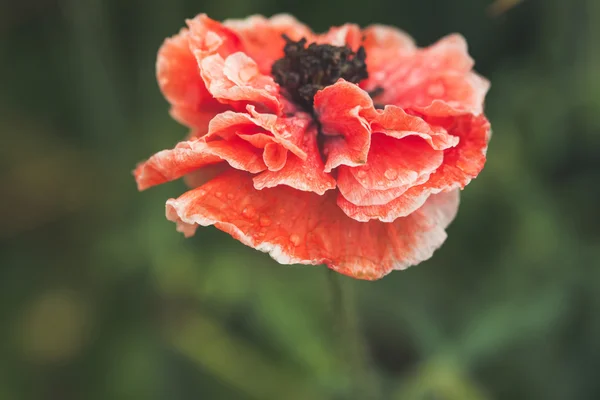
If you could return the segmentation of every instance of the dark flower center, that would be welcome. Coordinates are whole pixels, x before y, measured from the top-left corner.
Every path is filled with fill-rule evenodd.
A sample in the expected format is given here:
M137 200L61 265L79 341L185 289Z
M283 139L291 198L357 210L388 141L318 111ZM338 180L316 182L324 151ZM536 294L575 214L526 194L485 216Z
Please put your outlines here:
M309 112L313 112L313 99L317 91L335 83L338 79L342 78L349 82L356 83L368 78L367 67L365 62L366 56L365 48L361 46L355 53L348 46L336 46L325 44L321 45L313 43L306 47L307 40L304 38L298 41L293 41L288 36L282 35L286 42L284 49L284 57L276 61L272 67L272 74L275 80L284 90L289 99Z

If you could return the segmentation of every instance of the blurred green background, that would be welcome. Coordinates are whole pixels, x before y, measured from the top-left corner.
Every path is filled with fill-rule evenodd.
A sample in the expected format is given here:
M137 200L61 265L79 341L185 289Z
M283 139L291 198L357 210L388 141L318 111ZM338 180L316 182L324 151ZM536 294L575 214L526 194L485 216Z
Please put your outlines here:
M0 399L86 399L318 399L361 399L472 400L507 399L580 400L600 398L600 45L600 3L596 0L526 0L504 11L514 1L502 0L490 9L493 0L219 0L23 0L0 5L0 108L2 203L0 214ZM460 32L467 38L478 71L493 81L486 108L494 130L485 171L463 192L462 205L444 246L428 262L372 283L341 278L358 308L357 331L363 338L364 366L352 372L339 336L353 333L335 328L325 267L279 266L266 255L249 249L214 228L200 229L195 237L186 241L164 217L164 200L186 190L180 181L138 194L130 171L137 162L183 138L187 131L170 119L154 78L155 53L164 38L177 32L187 19L202 11L217 19L288 11L318 31L349 20L364 25L377 22L400 26L424 46L450 32Z

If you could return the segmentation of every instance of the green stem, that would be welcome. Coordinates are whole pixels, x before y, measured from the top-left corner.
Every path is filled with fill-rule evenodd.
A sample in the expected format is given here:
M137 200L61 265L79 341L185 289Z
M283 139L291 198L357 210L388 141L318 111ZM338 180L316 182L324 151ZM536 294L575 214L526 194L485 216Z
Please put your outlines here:
M327 273L331 296L331 307L334 338L338 346L340 360L347 368L347 372L350 383L350 397L344 398L367 399L375 398L371 371L368 367L363 340L359 327L355 298L350 283L345 281L350 279L330 269Z

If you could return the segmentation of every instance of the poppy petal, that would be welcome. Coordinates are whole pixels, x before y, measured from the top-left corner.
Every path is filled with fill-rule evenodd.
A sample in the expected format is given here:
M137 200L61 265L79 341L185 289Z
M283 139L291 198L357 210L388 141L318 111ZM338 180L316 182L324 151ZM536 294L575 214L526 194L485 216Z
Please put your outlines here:
M249 113L238 113L230 111L217 115L211 120L206 138L209 141L217 138L228 139L237 135L243 139L251 143L258 148L264 148L268 142L274 142L279 144L302 159L306 159L306 153L302 150L301 145L304 137L304 133L311 119L307 114L301 113L288 118L279 118L275 115L271 114L262 114L255 111L254 107L248 106Z
M426 202L430 196L442 192L446 192L465 187L469 182L479 174L485 163L485 157L490 134L490 124L484 116L475 117L469 114L459 117L431 118L432 122L439 125L445 124L448 130L454 135L459 137L460 141L457 146L444 151L444 160L441 166L431 174L426 182L412 187L397 198L386 204L363 206L354 204L342 195L338 196L337 203L342 210L350 217L363 222L375 219L385 222L391 222L400 217L406 216L413 212Z
M201 14L192 19L186 20L189 29L190 47L199 64L207 55L218 54L224 58L236 52L243 50L243 46L240 38L236 33L219 22L210 18L205 14Z
M363 41L363 35L358 25L349 23L336 27L331 27L326 33L319 35L315 38L315 42L319 44L329 44L335 46L347 46L354 51L356 51Z
M385 190L396 187L407 187L414 186L417 181L424 176L428 176L438 168L443 163L443 151L434 149L423 139L413 136L406 137L400 140L380 134L373 134L368 162L362 166L350 168L351 172L357 181L367 189Z
M491 135L491 128L489 122L484 115L475 116L468 114L457 117L423 117L433 124L444 126L453 135L459 137L460 141L457 146L444 151L444 162L436 172L432 174L427 184L433 188L447 190L458 187L463 188L480 173L484 166L486 159L487 146Z
M425 140L434 150L442 150L456 146L459 140L458 137L450 135L444 128L430 124L418 116L409 114L397 106L390 105L381 110L374 112L370 110L365 112L368 116L371 126L372 132L380 132L397 139L401 139L410 136L417 136Z
M328 172L340 165L357 166L366 163L371 139L371 131L368 121L361 114L362 110L374 108L372 101L367 93L356 85L340 79L338 82L318 92L314 98L314 108L321 125L321 134L332 137L336 139L326 138L324 149L327 154L327 159L324 171Z
M245 244L269 254L280 263L325 264L338 272L360 279L378 279L395 269L404 269L429 258L444 241L446 237L445 229L455 216L458 205L458 191L431 197L425 205L408 217L399 219L390 224L373 221L361 223L347 217L335 206L335 192L329 192L322 196L308 192L301 192L285 186L258 191L253 188L250 174L239 171L229 171L198 188L189 191L178 198L168 200L166 206L167 219L177 223L178 230L190 237L198 226L214 225Z
M216 101L208 91L201 76L197 61L189 47L189 33L188 29L182 29L179 34L165 40L158 53L156 67L157 80L162 93L171 105L171 115L180 123L194 129L205 130L210 120L215 113L225 111L228 107Z
M175 148L158 152L146 161L139 164L134 171L134 175L138 186L138 190L144 190L153 186L177 179L203 166L218 163L222 161L222 159L208 151L204 142L198 139L193 141L179 142Z
M386 63L382 63L380 70L374 72L366 87L368 91L378 86L384 88L383 93L376 98L379 103L396 105L405 109L429 107L435 100L447 103L450 107L465 112L478 114L482 112L483 100L489 87L489 82L472 72L473 60L468 54L466 42L462 36L455 34L447 36L430 47L396 55Z
M442 192L441 190L434 190L424 185L412 187L396 198L384 204L378 204L363 206L354 204L347 199L340 193L337 199L337 204L347 216L361 222L367 222L371 220L377 220L388 223L402 217L407 217L421 207L428 199L432 193L435 194Z
M409 186L399 186L384 190L369 189L360 184L351 171L351 167L341 166L338 168L337 185L342 196L352 204L362 206L387 204L401 195L408 190Z
M272 63L284 55L283 50L285 43L282 35L286 35L292 40L297 41L303 38L310 38L314 35L309 28L291 16L286 14L279 14L268 18L261 15L256 15L243 19L231 19L223 21L223 25L231 29L237 33L241 40L244 48L244 52L248 55L256 62L261 73L270 75Z
M308 191L322 194L331 189L336 188L336 182L334 178L324 171L324 166L319 153L317 142L317 129L313 126L305 132L302 146L304 153L308 156L304 160L293 154L290 155L282 169L278 171L274 171L270 169L254 177L254 187L257 189L269 188L281 185L286 185L302 191Z
M201 74L208 90L212 96L222 103L231 105L236 109L242 111L250 104L255 105L259 111L279 113L282 107L278 99L278 86L271 77L260 73L256 64L252 59L243 53L239 52L231 55L224 59L218 54L210 55L201 60Z
M237 138L227 141L214 141L207 144L202 138L189 141L179 142L175 148L157 153L144 162L138 165L134 172L139 191L153 186L177 179L204 166L218 163L224 160L228 162L232 167L256 173L266 169L260 151L241 139Z

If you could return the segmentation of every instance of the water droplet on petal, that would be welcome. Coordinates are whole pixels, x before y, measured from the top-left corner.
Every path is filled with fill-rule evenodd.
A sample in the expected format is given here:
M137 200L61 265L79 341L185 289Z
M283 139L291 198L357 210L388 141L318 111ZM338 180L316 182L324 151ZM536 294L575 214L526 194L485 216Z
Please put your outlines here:
M358 178L365 178L366 174L367 173L363 170L359 170L357 173Z
M445 92L445 89L443 85L439 83L435 83L435 84L430 85L427 90L429 96L433 97L434 98L439 98L443 96Z
M203 196L206 195L206 191L202 189L198 191L199 196Z
M378 182L377 180L377 185L380 186L384 186L385 182L384 184L384 181L380 180Z
M289 239L294 246L298 246L299 245L301 240L299 236L296 234L292 234Z
M398 177L398 173L396 170L392 169L388 169L384 172L384 176L389 180L394 180Z
M232 193L228 193L227 196L227 198L231 200L232 198L233 200L234 196Z
M242 215L248 219L252 219L256 216L256 212L253 206L246 206L242 211Z
M222 192L216 192L215 195L217 198L221 198L222 196Z
M270 226L272 222L270 218L265 216L262 216L259 221L260 225L264 227Z

